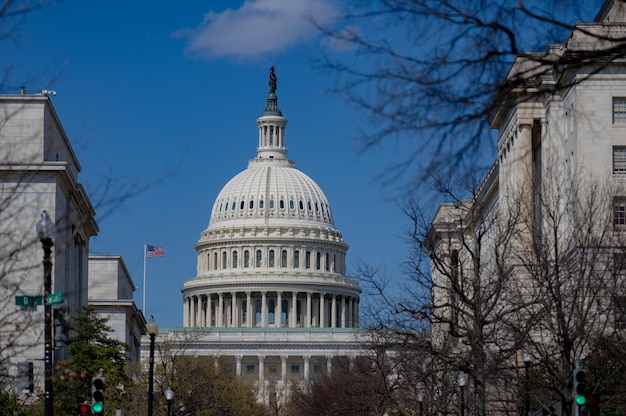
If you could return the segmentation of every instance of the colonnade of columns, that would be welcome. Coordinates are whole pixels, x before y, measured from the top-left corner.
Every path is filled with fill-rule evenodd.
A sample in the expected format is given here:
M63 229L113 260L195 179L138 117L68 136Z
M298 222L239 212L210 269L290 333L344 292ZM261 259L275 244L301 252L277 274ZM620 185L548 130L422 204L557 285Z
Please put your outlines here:
M332 368L332 363L334 356L330 355L323 357L313 357L310 355L291 357L287 355L281 355L277 357L263 355L249 356L235 355L236 365L236 376L242 376L243 374L256 375L260 383L272 377L275 381L287 381L291 379L301 379L306 381L310 380L312 374L317 373L323 370L330 375ZM280 373L278 372L276 358L280 358ZM353 361L354 357L349 359Z
M352 296L333 294L328 294L321 292L276 291L244 292L234 291L191 295L184 297L184 306L183 323L184 327L270 327L309 328L313 327L328 328L346 328L359 326L359 296Z

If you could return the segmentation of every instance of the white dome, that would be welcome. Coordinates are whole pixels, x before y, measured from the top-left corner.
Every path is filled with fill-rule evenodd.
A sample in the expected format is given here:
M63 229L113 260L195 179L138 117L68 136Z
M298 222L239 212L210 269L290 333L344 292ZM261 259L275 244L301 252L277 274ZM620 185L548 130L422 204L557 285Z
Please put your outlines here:
M233 221L239 222L245 219L247 223L265 224L297 221L301 223L309 221L333 226L333 221L329 202L319 186L309 177L284 160L268 159L255 159L250 161L249 167L238 174L226 184L219 194L213 206L209 229L219 227L230 226Z

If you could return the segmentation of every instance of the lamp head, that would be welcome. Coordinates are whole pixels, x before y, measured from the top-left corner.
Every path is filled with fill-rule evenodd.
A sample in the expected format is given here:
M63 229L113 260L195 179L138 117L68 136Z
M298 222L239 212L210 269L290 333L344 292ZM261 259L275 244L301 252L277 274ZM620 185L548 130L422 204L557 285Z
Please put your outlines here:
M147 333L150 335L157 335L158 333L158 326L155 321L153 316L151 316L151 319L146 326Z
M167 401L171 401L174 397L174 393L170 386L168 386L164 393L165 397Z
M36 231L40 239L46 239L48 238L53 239L55 230L54 228L54 224L51 220L46 210L44 210L41 215L41 217L36 224Z
M461 387L465 387L467 383L467 373L463 372L465 371L460 371L457 378L458 385Z

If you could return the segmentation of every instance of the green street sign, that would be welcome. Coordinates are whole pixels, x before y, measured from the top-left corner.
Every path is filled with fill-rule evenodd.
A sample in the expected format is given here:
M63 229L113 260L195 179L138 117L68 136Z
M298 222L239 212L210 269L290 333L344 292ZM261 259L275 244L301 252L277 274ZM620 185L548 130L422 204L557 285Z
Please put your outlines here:
M49 305L53 305L61 303L63 301L62 296L62 292L56 292L49 294L47 298L47 301Z
M37 296L19 295L15 297L16 305L21 306L24 311L29 309L33 311L37 311L37 305L43 305L43 296Z

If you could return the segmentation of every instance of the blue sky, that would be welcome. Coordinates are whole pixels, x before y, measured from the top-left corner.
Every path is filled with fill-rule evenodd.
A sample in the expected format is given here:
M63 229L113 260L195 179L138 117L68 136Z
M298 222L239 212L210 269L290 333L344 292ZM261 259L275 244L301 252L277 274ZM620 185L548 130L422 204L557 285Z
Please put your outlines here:
M164 247L165 257L147 260L146 311L161 326L182 326L182 299L180 291L184 281L195 276L197 255L193 247L208 224L213 201L223 186L253 159L257 142L257 120L265 106L270 66L277 67L279 107L289 122L285 135L290 158L295 159L298 167L318 183L330 201L336 225L349 245L348 260L352 265L358 258L396 273L409 248L402 241L406 220L391 200L395 189L383 186L375 180L398 150L390 147L359 156L355 139L358 129L367 128L365 117L326 90L331 86L333 74L321 75L310 63L323 52L340 53L321 41L304 16L312 12L320 21L329 21L338 14L331 1L281 0L152 2L144 1L90 1L66 0L51 8L40 10L26 17L15 37L2 45L5 62L11 62L10 87L1 93L17 93L23 84L31 94L46 88L57 91L52 101L83 167L79 178L90 194L95 206L105 178L113 178L116 184L148 183L170 172L160 183L117 207L109 216L103 208L96 212L101 233L91 240L91 254L121 254L137 286L135 301L140 308L143 302L143 242Z

